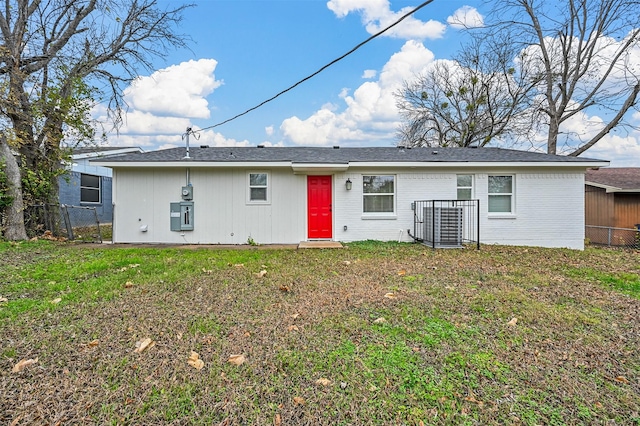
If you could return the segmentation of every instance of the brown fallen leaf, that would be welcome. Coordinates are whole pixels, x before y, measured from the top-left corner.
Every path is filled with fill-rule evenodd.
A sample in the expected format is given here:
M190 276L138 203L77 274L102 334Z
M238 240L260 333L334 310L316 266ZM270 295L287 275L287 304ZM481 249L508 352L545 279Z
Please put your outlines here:
M99 342L99 341L100 340L96 339L92 341L87 344L88 347L93 347L98 346Z
M398 270L398 275L401 276L407 275L406 274L406 270L400 270L399 272Z
M295 331L299 331L299 328L295 325L292 325L288 326L287 330L290 332Z
M516 319L518 318L514 317L506 324L510 326L514 326L516 325L518 320Z
M262 270L258 273L256 273L256 276L259 278L261 278L265 276L267 272L267 271L263 269L264 270Z
M316 384L324 386L328 386L332 384L332 381L328 379L324 378L321 378L315 381Z
M287 285L282 285L278 288L282 291L285 292L290 292L290 287Z
M293 319L299 318L298 317L301 315L298 313L296 313L289 316Z
M387 321L384 317L380 317L373 321L373 322L377 324L386 323Z
M12 368L12 372L18 372L22 371L26 368L38 362L38 358L34 358L36 359L24 359L20 361Z
M56 298L52 300L51 301L52 304L57 304L61 302L62 300L62 299L58 297L59 298Z
M384 294L384 298L393 299L397 298L395 297L397 296L393 293L391 292Z
M204 366L204 362L199 358L199 354L194 351L192 351L188 359L187 363L198 370L201 370Z
M229 356L228 362L237 366L239 366L243 364L246 360L245 356L242 354L233 354Z
M296 406L297 405L304 405L306 401L305 400L304 398L300 397L294 397L293 400Z
M629 384L629 381L623 376L619 376L615 377L615 380L621 383L628 384Z
M349 264L350 266L351 262L347 260L348 261L343 261L343 264L348 266Z
M149 349L155 345L155 342L150 339L151 338L148 338L136 343L136 348L133 352L140 353L141 353L146 350Z
M274 417L273 424L275 426L281 426L282 422L281 420L281 416L278 412Z

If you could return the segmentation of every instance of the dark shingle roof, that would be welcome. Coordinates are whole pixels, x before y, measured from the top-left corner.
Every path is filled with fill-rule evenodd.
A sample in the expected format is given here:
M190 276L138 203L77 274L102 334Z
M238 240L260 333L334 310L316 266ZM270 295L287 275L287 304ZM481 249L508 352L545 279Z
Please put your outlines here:
M633 190L640 191L640 168L603 168L599 169L589 169L586 171L585 180L588 183L594 183L611 187L613 187L628 191Z
M198 147L190 149L190 160L183 160L194 162L281 162L304 163L345 164L352 162L377 162L381 163L424 162L527 162L582 163L600 161L586 158L571 157L524 151L496 148L422 148L370 147L346 148L314 147ZM185 147L139 153L133 153L110 158L103 161L111 163L146 162L155 162L160 163L182 161L186 153Z

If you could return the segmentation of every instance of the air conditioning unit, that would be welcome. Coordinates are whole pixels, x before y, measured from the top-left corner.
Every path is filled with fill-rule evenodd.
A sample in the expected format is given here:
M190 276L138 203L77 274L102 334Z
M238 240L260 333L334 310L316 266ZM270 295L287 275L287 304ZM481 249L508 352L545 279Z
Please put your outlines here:
M424 208L424 240L426 243L433 244L437 247L461 247L463 238L463 207L436 207L428 206Z

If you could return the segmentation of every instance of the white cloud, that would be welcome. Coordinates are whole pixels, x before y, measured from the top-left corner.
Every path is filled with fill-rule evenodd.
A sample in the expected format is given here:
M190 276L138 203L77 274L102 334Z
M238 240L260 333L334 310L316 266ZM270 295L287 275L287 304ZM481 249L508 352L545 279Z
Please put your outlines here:
M181 138L189 126L198 132L190 137L190 146L208 145L213 146L250 146L249 141L230 138L211 130L199 131L191 122L191 118L208 118L210 113L206 97L223 83L215 78L214 71L217 65L215 59L202 59L197 61L184 62L155 72L150 76L140 77L124 91L125 98L130 108L123 117L123 122L117 133L112 131L107 137L108 146L137 146L153 149L161 149L185 146L185 141ZM92 115L99 121L104 123L108 122L104 105L99 105L94 108Z
M201 59L197 61L192 60L157 71L150 76L139 77L124 91L125 99L133 109L150 113L161 116L177 116L195 118L209 118L210 114L209 105L205 98L223 83L215 78L214 71L217 65L217 61L213 59Z
M377 71L375 70L365 70L363 73L362 78L364 79L368 79L375 78L377 74Z
M265 132L267 135L268 136L272 136L274 132L274 128L272 125L270 126L265 127Z
M368 145L377 142L392 143L399 120L394 93L401 85L404 79L409 79L421 72L434 60L434 54L417 41L407 41L399 52L395 53L384 66L377 81L367 81L357 88L352 95L345 89L340 93L346 108L341 112L336 104L327 104L306 119L292 117L284 120L280 128L286 140L298 145L330 145L338 143L364 143Z
M478 9L468 6L463 6L455 11L452 15L447 18L447 21L450 26L455 29L476 28L484 26L484 19L482 15L476 10Z
M337 17L342 18L353 12L359 12L362 17L362 21L368 33L374 34L392 24L404 15L411 11L413 7L404 8L396 12L391 11L389 1L387 0L331 0L327 2L327 6ZM399 24L383 34L389 37L404 39L436 39L442 37L445 31L446 26L438 21L430 20L426 22L421 21L410 15Z

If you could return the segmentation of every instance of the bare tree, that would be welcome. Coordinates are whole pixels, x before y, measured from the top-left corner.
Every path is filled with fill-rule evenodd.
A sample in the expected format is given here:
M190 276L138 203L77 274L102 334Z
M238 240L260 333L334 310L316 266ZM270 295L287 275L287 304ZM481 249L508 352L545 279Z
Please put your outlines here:
M464 47L454 60L443 60L434 62L429 70L410 82L405 82L401 90L396 92L397 106L404 120L398 131L401 144L413 146L484 146L496 138L519 134L527 129L531 100L528 95L531 85L525 75L517 74L512 62L514 53L509 43L482 40L478 38Z
M636 0L568 0L551 2L544 0L501 0L491 2L493 9L486 32L491 36L509 40L522 51L514 65L536 79L534 86L537 103L533 109L540 114L540 121L547 133L546 152L554 154L560 151L576 156L586 151L617 126L626 125L624 119L628 111L636 104L640 90L640 58L638 54L640 31L640 3ZM574 129L568 122L578 118L585 130ZM589 114L599 116L597 123L589 123Z
M152 69L152 59L165 56L170 48L185 47L187 38L175 32L188 5L163 10L155 0L6 0L0 8L0 122L5 139L10 147L20 155L22 174L19 180L10 182L13 187L20 188L25 196L25 183L30 183L29 189L38 188L37 194L30 196L57 198L56 183L64 153L61 147L62 138L70 132L81 140L92 140L94 131L90 123L89 110L93 101L105 101L109 107L110 115L116 125L120 123L123 108L122 91L124 85L136 78L141 69ZM10 218L7 223L16 223Z

